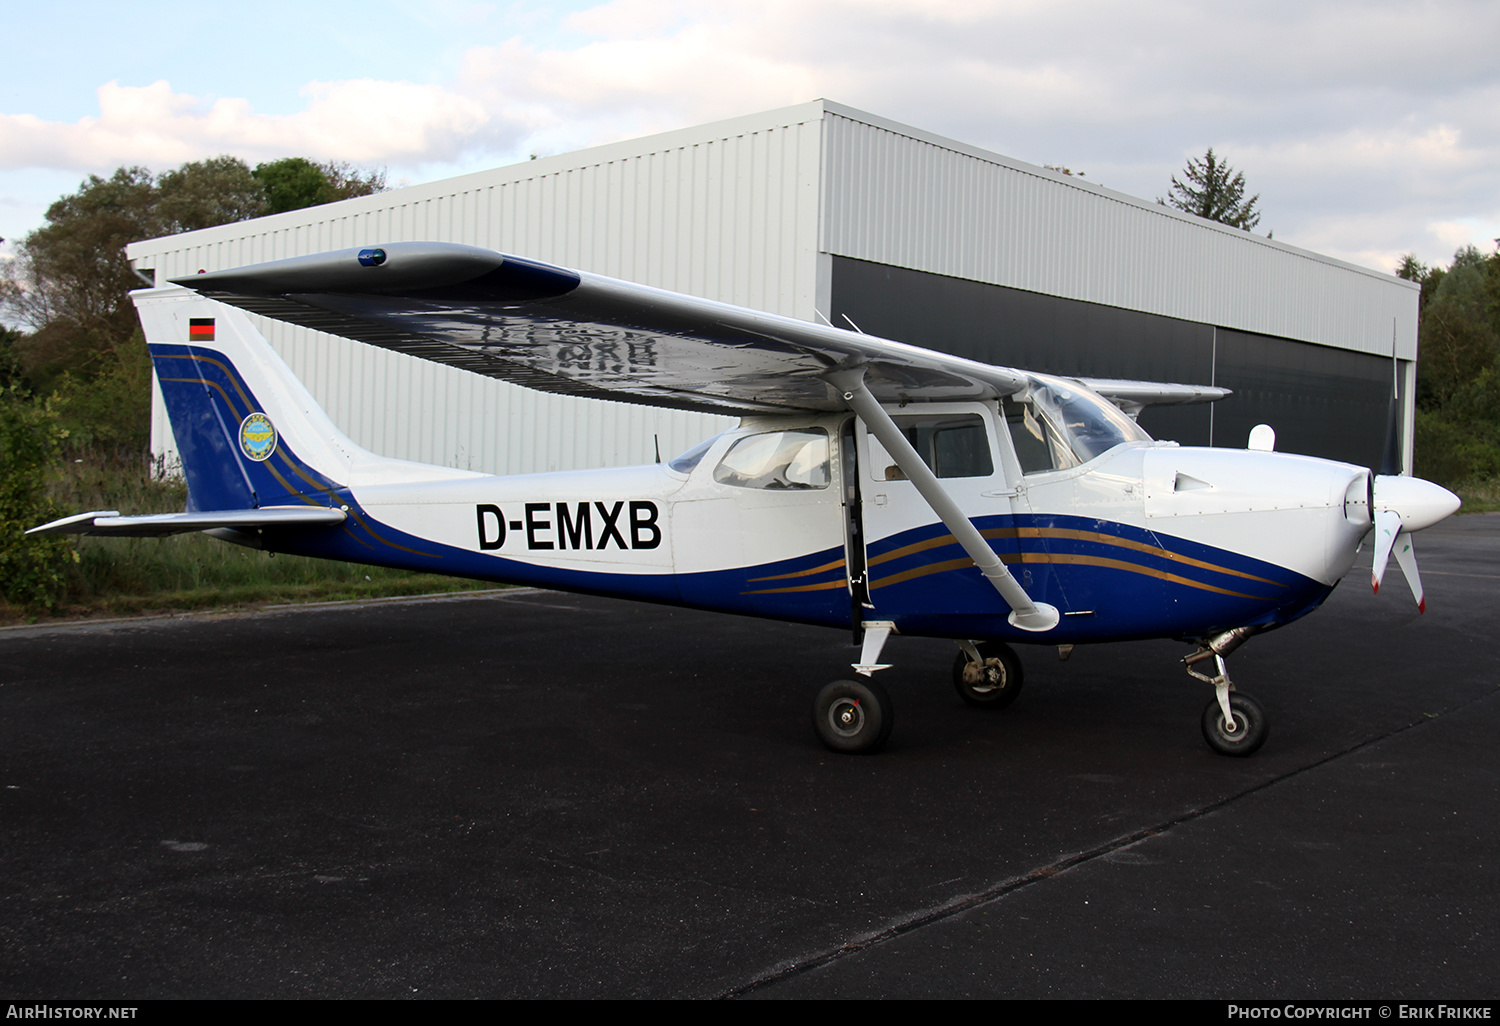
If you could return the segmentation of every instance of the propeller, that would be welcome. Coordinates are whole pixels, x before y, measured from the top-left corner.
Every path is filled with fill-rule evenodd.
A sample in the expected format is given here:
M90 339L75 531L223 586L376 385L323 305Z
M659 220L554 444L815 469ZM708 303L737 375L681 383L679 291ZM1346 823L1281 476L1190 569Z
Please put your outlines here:
M1458 497L1445 488L1422 479L1395 475L1378 475L1371 478L1370 508L1376 537L1372 573L1373 590L1378 594L1390 557L1394 553L1421 612L1425 612L1425 598L1415 558L1411 534L1435 524L1457 511L1461 503Z
M1435 524L1457 511L1462 502L1453 493L1431 482L1403 475L1404 454L1401 438L1400 373L1396 350L1396 325L1393 320L1391 351L1392 385L1387 418L1387 430L1380 473L1369 475L1369 510L1376 537L1372 574L1373 591L1378 594L1390 557L1394 553L1421 612L1425 614L1425 596L1417 566L1411 537L1412 533Z

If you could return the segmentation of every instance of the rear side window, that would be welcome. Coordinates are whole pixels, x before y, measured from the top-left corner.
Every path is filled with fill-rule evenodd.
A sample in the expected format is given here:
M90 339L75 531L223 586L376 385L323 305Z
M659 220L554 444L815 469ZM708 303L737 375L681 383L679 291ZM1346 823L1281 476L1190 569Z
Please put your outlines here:
M892 419L937 478L989 477L994 473L994 467L988 435L982 418L976 414L947 414L921 417L897 416ZM871 475L876 480L904 480L905 475L872 434L869 438L871 457Z

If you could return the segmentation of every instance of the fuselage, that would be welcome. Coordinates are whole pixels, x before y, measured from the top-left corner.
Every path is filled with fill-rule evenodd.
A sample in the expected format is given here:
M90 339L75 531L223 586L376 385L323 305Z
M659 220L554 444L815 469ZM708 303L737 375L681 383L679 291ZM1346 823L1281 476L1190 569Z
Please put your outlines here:
M844 628L880 620L907 634L1059 644L1158 637L1199 638L1234 628L1280 626L1315 608L1348 569L1371 525L1369 473L1347 464L1270 452L1189 448L1152 440L1114 404L1074 382L1035 373L1005 397L886 405L885 438L903 452L894 456L852 411L755 416L664 464L502 477L388 459L360 448L339 430L241 314L178 291L142 301L142 316L187 476L191 510L341 509L348 515L335 526L257 526L228 536L275 550L482 579L619 596ZM1029 599L1057 610L1056 625L1024 631L1010 622L1013 609L974 563L988 544ZM933 478L954 510L940 516L907 471ZM981 535L961 545L948 526L967 520ZM212 345L177 343L202 321Z
M366 483L312 490L298 499L347 504L351 516L341 527L267 532L266 545L282 550L506 582L590 592L838 627L874 620L892 621L902 633L1057 644L1156 637L1198 637L1239 626L1284 624L1315 608L1349 567L1371 521L1363 500L1367 471L1346 464L1282 454L1183 447L1144 440L1123 442L1072 466L1025 472L1008 446L1003 414L992 403L927 404L914 428L948 489L1030 595L1061 610L1061 623L1040 636L1019 631L1005 622L1010 611L943 526L849 415L751 419L671 463L629 468L528 475Z

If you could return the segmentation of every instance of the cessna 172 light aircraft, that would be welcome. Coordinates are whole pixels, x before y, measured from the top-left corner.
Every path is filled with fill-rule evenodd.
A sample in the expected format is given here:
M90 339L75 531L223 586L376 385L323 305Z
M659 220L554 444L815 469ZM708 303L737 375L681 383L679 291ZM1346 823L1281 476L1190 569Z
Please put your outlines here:
M871 676L892 633L956 639L955 687L970 705L1004 708L1023 684L1012 643L1057 645L1167 637L1198 644L1186 669L1215 689L1202 721L1207 743L1222 754L1250 755L1267 737L1263 710L1231 684L1224 657L1250 636L1306 616L1326 598L1373 530L1376 590L1393 550L1420 606L1424 600L1409 536L1456 511L1459 499L1436 484L1341 463L1268 451L1192 448L1150 439L1132 419L1144 405L1217 400L1223 388L1062 378L983 364L823 325L760 313L456 244L399 243L204 273L135 295L189 484L188 511L150 517L88 512L34 528L37 532L149 536L195 531L268 550L660 602L850 629L862 647L855 679L828 684L814 702L814 729L832 750L876 751L892 731L892 701ZM740 425L656 466L501 477L380 457L354 444L330 420L243 314L244 310L549 391L743 416Z

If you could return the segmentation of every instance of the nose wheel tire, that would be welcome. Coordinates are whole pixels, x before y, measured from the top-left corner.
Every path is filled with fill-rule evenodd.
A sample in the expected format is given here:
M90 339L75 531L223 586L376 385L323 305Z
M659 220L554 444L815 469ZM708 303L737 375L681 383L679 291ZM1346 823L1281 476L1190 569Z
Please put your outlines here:
M1235 729L1230 730L1217 699L1209 703L1202 716L1202 730L1208 745L1221 755L1243 757L1251 755L1261 747L1268 737L1269 727L1264 711L1255 700L1239 692L1233 692L1228 696Z
M813 727L822 743L833 751L851 754L874 753L884 746L890 734L894 718L892 701L884 688L873 680L863 681L838 681L825 686L818 695L813 708Z
M981 663L974 663L965 652L960 651L955 660L953 670L953 683L960 697L970 706L998 710L1008 707L1019 695L1023 682L1022 666L1019 659L1009 646L999 642L986 642L975 645L981 658Z

